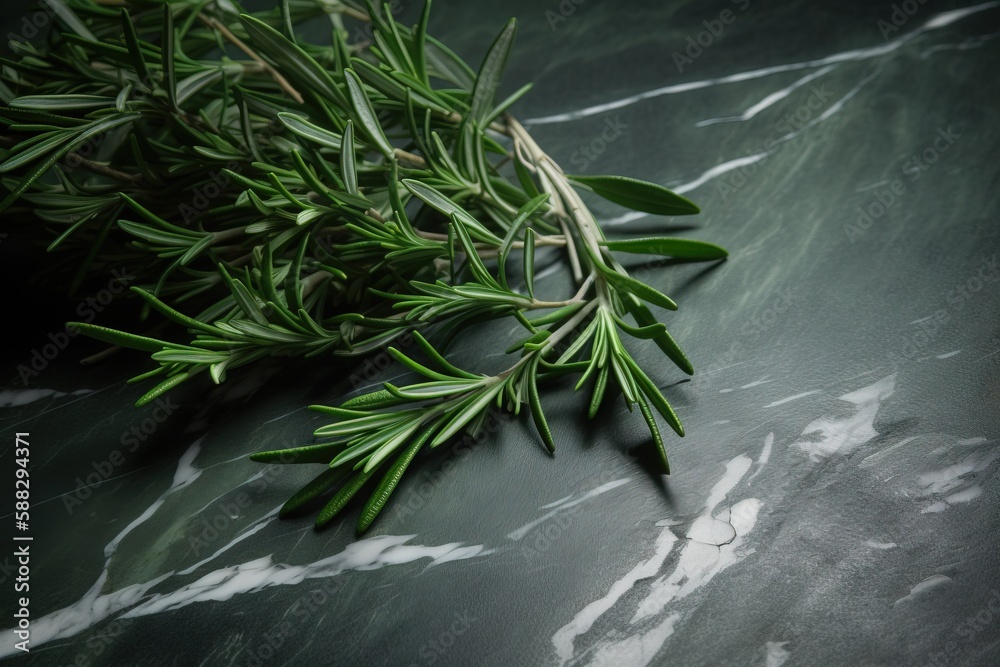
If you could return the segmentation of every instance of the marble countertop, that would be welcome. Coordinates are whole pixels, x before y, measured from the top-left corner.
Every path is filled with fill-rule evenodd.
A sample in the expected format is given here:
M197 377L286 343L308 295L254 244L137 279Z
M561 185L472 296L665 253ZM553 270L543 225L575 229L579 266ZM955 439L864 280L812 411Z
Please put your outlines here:
M17 660L36 665L579 665L637 667L648 665L992 665L1000 663L1000 216L1000 2L786 3L770 8L751 0L700 2L437 2L431 30L474 62L509 15L521 21L505 87L537 82L516 113L567 171L627 174L666 184L702 206L690 235L727 246L732 257L719 265L637 266L635 271L681 304L667 323L697 369L688 382L651 348L636 355L676 406L688 436L667 440L673 474L660 477L645 463L646 426L617 401L587 423L584 403L567 385L544 397L558 440L556 457L548 458L527 420L502 418L496 433L424 461L407 475L390 506L361 540L353 535L358 506L329 530L313 532L311 516L278 520L277 509L315 470L266 466L248 461L251 452L306 442L323 419L301 406L334 402L348 391L390 379L397 371L360 366L346 381L309 370L238 377L205 397L181 392L145 409L131 407L143 389L122 384L143 362L138 354L79 369L87 342L73 340L26 385L16 369L50 341L46 322L19 321L23 341L7 353L0 402L2 468L11 476L15 432L30 432L32 463L31 653ZM593 203L606 230L680 230L676 222ZM5 616L15 575L12 549L5 548L0 567ZM558 289L568 278L567 266L555 261L536 283ZM0 656L14 655L14 634L0 631ZM21 25L8 8L6 25Z

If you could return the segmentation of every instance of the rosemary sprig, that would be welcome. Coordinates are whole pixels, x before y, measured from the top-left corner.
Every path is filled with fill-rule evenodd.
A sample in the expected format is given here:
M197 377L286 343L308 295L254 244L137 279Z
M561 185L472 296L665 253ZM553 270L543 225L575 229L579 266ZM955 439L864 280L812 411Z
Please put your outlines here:
M556 443L542 408L540 385L555 377L578 373L577 390L589 385L591 418L615 386L630 410L639 406L666 472L670 471L655 412L680 436L683 426L655 383L628 352L621 337L651 340L686 374L694 369L650 307L677 309L670 297L629 275L613 253L653 254L698 261L722 259L727 251L709 243L673 238L607 239L579 193L584 190L632 209L663 215L697 214L696 205L660 185L620 176L568 176L508 111L529 86L500 101L495 96L515 35L515 21L506 24L475 71L427 32L429 0L416 27L405 27L367 1L363 7L337 0L286 2L273 11L250 14L233 3L157 3L141 0L118 9L88 0L57 0L59 28L41 45L13 42L16 59L4 61L0 79L2 210L50 238L49 248L79 262L70 287L112 261L139 276L143 318L153 312L176 326L164 338L77 322L70 325L99 340L148 352L155 366L132 381L157 380L140 405L205 372L216 384L241 367L274 355L326 359L365 355L411 332L425 362L389 346L393 358L423 378L419 383L370 392L333 407L313 406L336 421L315 431L319 444L255 454L253 459L327 463L327 469L285 504L284 514L302 507L335 487L316 524L329 522L377 473L381 476L357 526L367 530L420 450L436 448L463 431L478 432L493 406L518 413L525 404L548 451ZM523 325L526 337L506 351L515 359L504 372L488 375L457 368L448 358L448 345L472 324L511 316ZM534 286L535 253L545 245L565 251L578 287L572 299L541 299ZM308 44L295 35L295 25L326 14L334 27L332 44ZM345 19L372 22L372 44L348 45Z

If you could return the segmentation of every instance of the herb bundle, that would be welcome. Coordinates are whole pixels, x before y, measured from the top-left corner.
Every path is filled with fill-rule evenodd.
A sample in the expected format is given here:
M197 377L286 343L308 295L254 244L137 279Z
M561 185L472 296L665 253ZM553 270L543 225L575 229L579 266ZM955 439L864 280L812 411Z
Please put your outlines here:
M141 335L78 322L70 325L101 342L147 351L155 367L131 381L156 381L139 405L202 373L221 384L231 372L273 355L321 359L333 366L383 348L421 380L356 396L336 407L312 406L333 420L315 432L318 444L255 454L254 460L328 464L325 470L284 505L284 514L332 492L316 523L329 522L370 481L375 487L357 526L367 530L416 455L463 432L477 433L494 407L518 413L525 404L547 449L555 448L539 394L545 380L578 374L576 388L589 387L591 418L609 393L620 393L629 409L638 408L652 435L664 472L670 472L656 413L680 436L683 426L655 383L626 350L622 337L653 341L684 373L693 367L649 307L677 309L670 297L630 276L614 254L639 253L693 260L721 259L727 251L711 244L673 237L607 239L579 193L584 190L631 209L662 215L697 214L695 204L661 186L625 177L566 175L508 110L530 87L501 100L495 97L516 29L507 23L475 71L427 32L430 0L413 28L397 23L388 11L338 0L284 0L276 10L252 14L230 0L154 2L150 0L49 0L58 26L42 45L14 40L0 76L0 174L7 193L0 208L48 240L74 290L89 273L126 265L145 285L131 288L159 324ZM448 346L472 324L515 317L525 337L507 351L513 361L503 373L483 374L454 366ZM565 252L576 284L573 298L547 301L534 291L535 252L546 245ZM297 37L296 26L325 15L332 25L332 44L310 44ZM348 44L346 24L371 22L371 43ZM420 354L405 354L391 344L405 334L413 337Z

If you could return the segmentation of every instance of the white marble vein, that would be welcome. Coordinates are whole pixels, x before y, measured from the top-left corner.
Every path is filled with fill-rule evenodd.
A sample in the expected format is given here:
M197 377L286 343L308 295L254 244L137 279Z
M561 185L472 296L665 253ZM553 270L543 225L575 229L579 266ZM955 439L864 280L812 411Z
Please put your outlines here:
M821 393L821 390L812 390L777 400L762 407L766 408L774 407L798 400L802 398Z
M828 65L797 80L785 88L771 93L739 115L702 120L696 123L695 127L702 127L721 123L738 122L749 120L761 112L786 98L794 91L834 70L837 65Z
M508 538L515 541L519 540L532 531L535 527L562 512L588 500L625 484L632 480L630 478L624 478L603 484L574 500L566 502L557 501L555 507L542 516L518 528L507 535ZM551 504L542 507L541 510L552 506Z
M795 442L789 446L800 450L815 461L837 454L848 454L879 434L872 425L882 403L894 393L896 375L892 374L867 387L862 388L839 397L839 400L853 404L856 408L852 414L846 417L832 416L823 417L810 423Z
M755 498L748 498L737 503L730 509L728 521L732 528L732 538L722 544L717 545L692 539L688 540L681 552L676 566L670 575L654 582L646 598L640 602L631 622L635 623L660 613L672 603L684 599L708 583L722 571L743 560L749 552L742 550L744 537L752 530L763 502ZM721 485L730 483L735 486L748 469L750 460L746 457L736 457L727 468L727 474L714 489L726 492L732 489ZM695 523L720 521L718 517L711 517L712 509L708 509ZM693 525L691 531L696 531L697 527Z
M753 480L760 474L768 462L770 458L773 446L774 438L774 433L770 432L765 438L764 446L757 462L757 468L751 476L747 480L747 485L749 486Z
M875 540L868 540L865 544L870 547L876 549L883 550L887 550L895 548L899 545L893 542L882 542Z
M939 13L918 28L875 46L849 50L814 60L783 64L741 72L721 77L665 86L612 101L587 107L574 111L530 119L525 124L537 125L572 121L630 106L646 100L672 94L677 94L715 86L757 79L780 73L805 69L820 68L847 62L875 59L896 51L912 40L926 33L946 27L964 18L1000 6L1000 1L991 1L964 8Z
M673 569L668 574L660 574L666 560L681 539L671 529L672 521L664 525L653 546L653 555L634 566L621 578L613 583L606 594L587 605L553 635L552 642L561 666L589 657L588 665L625 665L643 667L652 661L672 634L683 613L670 607L708 583L720 572L739 562L753 551L744 548L745 537L753 528L762 505L760 499L748 498L715 512L718 507L746 475L752 463L749 457L741 455L728 462L722 478L713 486L706 499L704 512L691 524ZM661 575L648 586L630 623L637 628L625 638L601 639L584 650L578 650L576 644L605 613L622 603L622 598L642 581Z
M88 393L67 401L61 401L52 407L47 408L39 413L31 415L19 421L9 425L8 428L13 428L27 422L36 422L43 416L74 404L79 401L88 399L92 396L114 388L120 389L120 383L116 383L97 390L87 390Z
M529 120L528 124L539 124L572 120L633 104L639 101L666 94L679 93L715 85L757 78L780 72L816 67L821 69L797 80L789 86L773 93L737 116L708 119L698 122L696 126L748 120L783 99L802 86L832 72L841 62L870 60L893 52L910 40L926 32L944 27L970 15L996 7L1000 2L989 2L971 7L939 14L922 27L875 47L844 52L821 59L766 68L715 79L669 86L611 103L589 107L581 111ZM768 158L772 154L765 149L751 154L724 161L709 168L692 180L669 185L677 194L686 194L722 176L738 169L752 166ZM774 139L772 151L837 114L867 85L883 71L880 65L845 94L817 116L801 127ZM647 217L643 212L629 212L602 222L602 226L613 227Z
M950 577L944 575L936 574L925 579L913 587L908 595L898 599L894 602L894 606L915 600L922 596L926 595L928 591L932 590L944 585L949 584L953 581Z
M931 498L932 502L921 509L922 514L940 513L955 505L972 502L981 496L983 492L982 487L973 481L980 474L984 473L1000 456L1000 451L992 451L987 448L970 452L951 465L926 471L918 476L912 494L917 498ZM983 443L983 439L970 439L965 441L959 441L950 447L942 448L949 454L954 447L965 447L971 442L973 446Z
M791 654L785 647L790 642L778 642L770 641L765 644L765 667L780 667L789 659Z
M621 641L603 644L598 647L588 663L588 667L645 667L650 664L673 633L676 624L681 618L680 613L674 613L667 616L660 622L648 631L635 634Z
M336 576L350 570L373 570L392 565L407 564L427 557L436 563L475 557L483 551L482 545L471 546L455 543L433 546L407 544L415 535L392 536L392 534L353 542L342 551L330 557L302 565L275 563L271 555L216 570L205 575L196 581L166 593L155 594L127 611L122 617L131 618L176 610L197 602L226 601L237 595L257 592L270 587L298 584L308 579Z
M671 189L678 194L685 194L720 176L740 168L751 165L767 158L769 154L766 150L757 153L739 158L735 158L716 165L710 168L693 180L672 187ZM794 133L785 136L792 137ZM781 143L781 139L775 143Z
M0 408L11 407L19 407L48 397L57 398L63 397L68 395L75 396L79 396L88 395L95 392L93 390L83 389L70 392L63 392L52 389L25 389L21 390L11 389L0 390Z
M274 563L272 555L220 568L205 574L195 581L166 592L151 593L152 589L173 578L193 573L207 563L224 555L231 547L261 530L274 520L278 507L248 526L230 542L205 559L180 572L167 572L146 582L128 585L103 593L116 551L125 537L156 514L169 496L192 485L204 471L193 464L201 448L199 439L191 445L179 459L169 488L113 538L104 548L105 561L103 569L94 584L80 599L68 606L31 620L31 649L52 641L72 637L113 616L131 618L175 610L197 602L228 600L237 595L256 592L273 586L293 585L308 579L335 576L350 570L367 570L428 559L431 566L488 554L481 545L468 545L458 542L435 546L408 544L416 535L381 536L352 543L339 553L318 561L301 565ZM0 635L0 658L16 654L15 636L10 629Z
M244 540L259 532L275 520L277 514L280 509L279 506L260 519L257 520L243 530L232 540L209 556L187 568L176 573L181 576L191 574L204 565L214 560L230 549Z
M191 484L200 475L200 471L192 465L200 449L200 440L192 444L180 458L170 487L110 541L104 548L105 563L102 571L94 585L77 601L69 606L39 618L32 619L31 630L31 644L32 648L53 640L69 637L79 633L141 600L148 590L173 574L167 573L145 583L129 585L105 595L101 592L108 577L113 556L122 540L137 527L149 519L170 495ZM8 630L0 635L0 657L12 655L17 652L13 632Z
M912 436L906 438L895 444L884 448L875 453L864 458L861 462L860 466L869 466L879 463L887 457L892 452L907 445L913 441L917 440L918 436Z
M938 44L923 50L920 55L921 59L925 59L930 56L938 52L954 50L963 51L984 46L987 42L1000 37L1000 32L973 37L971 37L959 43L954 43Z
M612 585L607 594L584 607L572 620L557 631L551 640L562 665L573 657L573 645L575 638L589 631L598 618L613 607L623 595L632 589L638 581L650 578L658 574L669 554L678 540L675 534L668 529L662 531L655 542L653 555L647 560L636 565L627 574Z

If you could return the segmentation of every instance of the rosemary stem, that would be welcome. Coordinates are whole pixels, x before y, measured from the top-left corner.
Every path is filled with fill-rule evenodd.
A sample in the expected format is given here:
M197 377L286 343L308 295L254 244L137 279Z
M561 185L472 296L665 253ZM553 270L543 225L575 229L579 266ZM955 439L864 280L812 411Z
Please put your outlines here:
M87 170L97 174L109 177L124 182L136 184L142 182L142 176L138 174L131 174L121 171L100 163L90 160L75 152L69 152L64 159L68 162L76 166L82 167Z
M545 352L553 347L560 341L572 332L599 304L600 299L595 299L590 301L571 318L545 340L545 344L535 352L543 356Z
M395 147L394 152L396 158L401 161L406 162L413 166L421 168L425 168L427 165L426 161L420 156Z
M265 70L283 90L289 94L297 103L302 104L304 100L303 96L292 86L284 76L262 58L258 54L231 31L226 25L214 18L199 14L199 19L209 27L219 32L229 41L236 46Z

